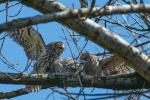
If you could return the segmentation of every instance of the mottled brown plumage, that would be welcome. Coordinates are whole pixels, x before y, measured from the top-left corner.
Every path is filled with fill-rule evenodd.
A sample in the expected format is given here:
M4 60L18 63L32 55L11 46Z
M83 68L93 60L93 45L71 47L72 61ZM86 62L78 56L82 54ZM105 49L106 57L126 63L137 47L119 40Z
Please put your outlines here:
M77 64L77 63L74 59L70 58L62 60L58 59L53 63L51 67L52 67L53 70L54 68L53 72L55 73L68 75L66 74L76 74L74 73L78 70L79 64Z
M84 66L83 71L84 71L86 75L92 75L103 76L107 76L121 74L129 73L131 70L131 68L125 63L123 59L116 55L114 55L110 57L101 59L96 57L95 55L88 53L82 53L80 57L80 67L83 66Z
M19 28L17 29L12 29L14 30L7 31L8 35L9 36L16 42L23 47L26 54L29 59L33 60L37 60L41 53L45 48L45 44L41 36L38 31L36 31L32 26L28 26L26 27Z
M58 41L54 42L49 43L46 47L46 50L42 52L34 66L33 73L42 73L49 72L49 71L53 72L53 69L51 69L51 65L52 65L54 61L58 60L60 55L62 54L65 48L65 46L62 42Z
M112 56L107 58L101 59L99 61L99 67L101 70L101 75L107 76L111 75L122 74L129 73L131 69L129 66L129 65L126 64L122 58L116 55L114 55Z
M59 57L63 52L65 48L65 46L62 42L58 41L54 42L49 43L46 47L46 50L43 51L39 57L33 68L33 72L31 73L43 74L47 74L45 73L50 74L51 74L61 71L62 68L60 66L58 61L57 63L57 59L59 62ZM25 88L32 89L32 91L37 91L42 87L39 85L35 85L37 86L28 86Z
M81 53L80 58L80 67L83 66L83 72L84 70L85 74L90 75L92 75L96 74L96 71L99 64L98 59L94 54L91 54L87 52L83 52L85 53Z
M17 29L11 30L7 32L10 37L16 42L23 47L26 54L28 58L32 60L36 60L34 67L33 65L33 69L32 73L42 74L47 73L54 73L61 69L57 69L51 66L55 63L58 59L59 61L59 57L63 52L65 48L65 46L62 42L58 41L52 42L47 45L46 46L41 36L32 26L28 26L28 27L19 28ZM26 89L32 89L32 91L36 91L40 89L42 87L37 85L35 86L26 86Z
M75 73L78 69L79 68L79 64L77 64L77 63L74 59L70 58L66 59L65 58L62 62L63 68L63 73L70 73L75 74Z

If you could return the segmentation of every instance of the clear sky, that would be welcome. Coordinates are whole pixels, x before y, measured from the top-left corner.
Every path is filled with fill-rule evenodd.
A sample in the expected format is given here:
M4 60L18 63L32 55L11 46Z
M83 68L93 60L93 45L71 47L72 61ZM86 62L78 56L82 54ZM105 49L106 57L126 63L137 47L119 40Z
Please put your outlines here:
M61 25L59 23L53 22L49 22L51 23L40 24L33 27L36 28L37 28L38 25L38 30L41 34L46 44L53 41L61 41L65 43L66 47L65 51L61 57L62 59L71 57L72 56L67 45L65 38L63 35L62 28L64 29L67 34L68 34L66 29ZM23 71L26 65L27 59L27 58L23 50L19 45L14 42L8 37L6 37L4 44L3 50L2 51L5 57L12 63L16 65L17 70L22 71ZM46 89L36 93L32 93L14 98L10 99L13 100L24 100L31 99L41 100L46 99L47 96L52 92L50 89ZM42 14L38 12L31 8L29 8L25 6L23 6L22 11L17 16L13 17L9 17L8 20L10 20L18 18L27 17L36 15L40 15ZM18 89L25 86L21 85L0 85L0 92L5 91L10 91ZM78 0L57 0L59 1L65 5L70 8L73 8L73 3L75 8L79 8L79 4ZM102 52L102 49L95 45L94 43L88 42L88 45L85 50L89 51L90 52ZM20 9L22 5L20 4L10 8L8 11L9 16L13 16L17 14ZM3 11L1 12L2 9L5 9L5 5L1 3L0 8L0 23L2 23L6 21L6 11ZM8 65L4 64L0 59L0 71L7 72L17 72L12 69L9 68ZM54 98L57 100L61 99L65 99L67 98L57 93L54 93L54 94L50 96L48 100L50 100ZM99 93L111 92L111 90L101 89L96 89L95 88L94 93ZM80 37L79 39L81 46L84 46L85 42L85 38ZM79 91L79 88L68 88L67 90L72 92L76 92ZM76 51L77 53L77 49L73 45L73 43L71 43L73 54L74 52L77 57ZM94 88L90 88L83 90L87 93L91 93L91 92L93 89ZM122 30L120 29L116 30L111 27L110 26L110 30L118 33ZM97 0L97 6L101 5L102 4L101 0ZM146 1L150 4L149 0L144 0ZM15 1L14 3L10 3L9 5L16 3ZM126 40L130 41L131 40L126 38ZM0 45L2 42L2 40L0 40ZM60 89L58 90L62 90L62 91L64 90ZM93 47L95 48L90 48Z

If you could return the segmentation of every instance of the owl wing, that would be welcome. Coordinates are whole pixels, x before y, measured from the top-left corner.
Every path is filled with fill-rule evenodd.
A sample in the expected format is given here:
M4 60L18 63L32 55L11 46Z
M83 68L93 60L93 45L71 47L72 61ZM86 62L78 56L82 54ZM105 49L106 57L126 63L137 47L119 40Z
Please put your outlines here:
M105 76L108 75L109 75L124 74L129 73L130 69L131 70L129 65L126 64L124 60L117 55L114 54L113 56L107 58L101 59L99 61L99 67L102 68L102 71Z
M45 44L42 37L39 33L39 32L35 30L32 26L28 26L26 27L20 28L11 30L6 33L8 33L8 37L9 36L16 42L23 47L26 54L28 58L29 59L33 60L37 60L37 59L41 53L45 48Z

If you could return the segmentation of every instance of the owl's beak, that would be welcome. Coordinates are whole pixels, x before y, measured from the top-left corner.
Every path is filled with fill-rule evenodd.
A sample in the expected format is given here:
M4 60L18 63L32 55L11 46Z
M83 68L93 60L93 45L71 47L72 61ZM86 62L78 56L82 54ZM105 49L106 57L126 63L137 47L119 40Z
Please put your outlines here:
M65 46L62 42L62 48L65 48Z

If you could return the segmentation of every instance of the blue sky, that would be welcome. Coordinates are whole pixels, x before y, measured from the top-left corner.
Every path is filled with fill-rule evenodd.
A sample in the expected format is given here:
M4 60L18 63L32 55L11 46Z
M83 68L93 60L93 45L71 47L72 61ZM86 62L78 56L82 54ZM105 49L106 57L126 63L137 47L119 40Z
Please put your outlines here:
M36 28L38 26L38 30L41 34L46 44L53 41L62 41L65 43L66 47L65 51L61 57L62 59L66 58L71 57L71 54L68 47L65 39L63 35L62 28L64 28L63 26L58 23L54 22L49 22L51 23L40 24L33 27ZM27 58L23 50L19 45L14 42L8 37L5 40L3 50L2 50L5 57L7 57L10 62L16 65L17 70L22 71L23 71L26 65L27 59ZM42 100L46 98L51 92L50 88L45 90L43 90L37 93L31 93L27 95L21 96L14 98L10 99L13 100L22 100L33 99ZM14 17L9 17L8 20L10 20L18 18L27 17L36 15L40 15L42 14L30 8L23 6L21 13L18 16ZM18 89L25 86L19 85L0 85L0 91L10 91ZM73 3L75 8L79 8L79 4L78 0L57 0L59 1L65 5L70 8L72 8L72 5ZM94 44L95 43L88 42L88 46L86 48L87 51L94 52L99 52L103 50ZM0 71L7 72L17 72L12 69L9 68L8 65L4 64L0 59ZM13 7L9 9L9 15L13 16L13 15L17 14L17 13L21 7L20 3L19 5ZM63 96L58 94L59 93L54 93L54 95L49 97L49 99L47 100L50 100L54 98L58 100L60 99L67 98ZM0 12L0 23L6 22L5 21L6 17L5 10L4 12ZM95 89L94 93L105 92L111 92L110 90L100 89ZM79 88L69 88L68 91L75 92L79 91ZM81 47L85 44L85 40L86 39L82 38L80 40ZM109 29L112 31L119 32L121 31L118 27L118 30L111 28ZM77 52L75 46L72 46L74 44L71 44L73 52ZM91 88L84 90L88 93L92 92L92 88ZM99 1L101 0L97 0L97 6L101 5L103 3ZM0 5L0 10L4 9L5 7L4 3L3 5ZM66 33L67 34L68 34L66 30L64 29ZM2 42L3 41L0 41L0 45ZM62 90L62 91L64 90L60 89L58 90ZM129 38L128 41L130 41ZM95 48L90 48L93 47ZM75 55L77 55L76 53Z

